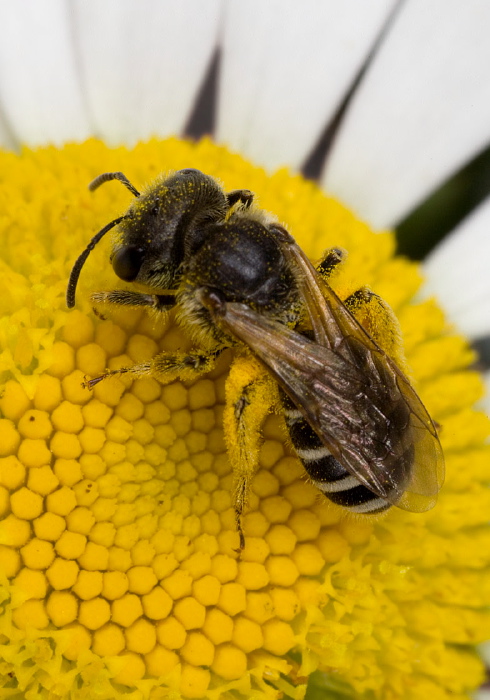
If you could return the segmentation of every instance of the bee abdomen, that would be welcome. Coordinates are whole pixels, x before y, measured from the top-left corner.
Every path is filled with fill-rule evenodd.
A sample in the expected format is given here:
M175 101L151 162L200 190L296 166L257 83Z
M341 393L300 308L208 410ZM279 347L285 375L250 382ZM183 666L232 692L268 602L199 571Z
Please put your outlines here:
M390 503L386 500L377 496L352 475L335 459L303 416L289 398L281 390L281 395L286 423L290 437L297 454L314 485L331 501L355 513L375 513L383 511L390 507Z

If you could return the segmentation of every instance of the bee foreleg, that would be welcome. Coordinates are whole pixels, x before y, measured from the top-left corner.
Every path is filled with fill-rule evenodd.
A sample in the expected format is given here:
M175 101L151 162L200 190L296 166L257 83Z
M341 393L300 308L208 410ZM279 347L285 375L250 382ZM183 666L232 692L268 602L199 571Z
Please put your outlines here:
M178 378L182 380L191 380L202 374L211 371L214 367L216 358L222 350L211 353L196 352L167 354L161 352L149 361L128 367L124 367L114 370L108 370L101 376L85 381L84 385L88 388L92 388L101 381L111 376L129 374L134 378L151 377L166 385Z
M145 294L127 290L113 290L105 292L103 291L91 294L91 301L95 303L102 303L135 308L148 307L158 311L163 311L172 308L175 304L175 295L171 294L155 295Z
M224 434L234 477L233 495L236 525L239 536L239 552L244 549L245 543L241 522L242 514L247 502L250 485L259 463L259 450L261 439L260 430L263 422L275 402L276 392L275 385L255 358L248 356L240 356L234 361L226 382L226 404L223 419Z
M246 209L250 206L254 198L254 194L250 190L246 189L239 190L235 190L231 191L226 194L227 201L230 208L239 201Z
M402 337L399 322L390 306L379 296L366 287L362 287L345 299L344 304L352 314L385 352L402 368L405 366Z

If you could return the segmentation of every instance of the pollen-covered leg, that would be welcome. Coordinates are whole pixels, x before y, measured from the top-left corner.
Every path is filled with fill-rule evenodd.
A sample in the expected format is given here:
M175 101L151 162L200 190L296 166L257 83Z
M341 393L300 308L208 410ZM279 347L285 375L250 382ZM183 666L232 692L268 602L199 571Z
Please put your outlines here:
M326 282L339 265L344 262L347 256L347 252L341 248L333 248L325 251L322 258L316 266L317 271Z
M239 536L239 551L244 548L245 542L241 524L241 517L247 502L249 487L258 466L259 450L261 439L260 429L264 420L276 401L276 386L258 362L250 356L240 356L234 361L226 382L226 405L223 419L224 433L234 477L234 487L233 494L237 529Z
M107 371L103 375L86 381L84 385L88 388L92 388L101 381L109 377L124 374L130 374L133 378L150 377L154 378L163 384L169 383L178 378L182 380L191 380L204 373L211 371L214 367L216 359L220 351L212 353L195 352L185 353L175 353L171 354L163 353L157 355L149 361L131 366Z
M404 355L401 331L398 320L390 306L379 296L366 287L362 287L345 299L344 303L352 314L386 353L403 369L406 364Z
M392 309L383 299L366 287L361 287L343 301L346 306L352 314L387 354L404 370L406 364L403 349L402 337L399 323ZM326 251L316 268L321 277L327 282L340 264L344 262L347 256L347 252L341 248L333 248Z
M254 198L254 194L250 190L246 189L240 189L231 191L226 194L227 201L230 208L239 202L246 208L250 207Z
M91 301L98 304L100 303L135 308L139 308L144 307L153 309L157 311L163 311L168 310L175 305L175 295L171 294L159 295L155 295L145 294L127 290L113 290L97 292L91 295Z

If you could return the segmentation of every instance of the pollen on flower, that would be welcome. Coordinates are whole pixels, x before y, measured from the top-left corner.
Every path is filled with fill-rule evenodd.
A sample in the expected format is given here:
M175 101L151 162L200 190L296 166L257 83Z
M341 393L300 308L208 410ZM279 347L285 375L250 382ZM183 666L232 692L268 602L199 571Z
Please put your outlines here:
M414 697L466 697L483 676L472 646L485 638L489 594L485 572L489 565L488 421L469 407L481 391L478 376L463 369L474 360L463 341L449 333L434 302L411 303L420 275L409 262L393 258L394 241L390 233L375 234L310 183L282 171L271 176L206 141L194 145L172 140L111 151L98 142L0 157L9 160L2 186L4 234L1 285L6 300L0 326L0 567L7 580L2 597L6 611L1 623L5 692L39 698L88 699L95 687L100 700L136 695L143 700L155 697L274 700L283 695L298 699L304 694L304 678L317 669L334 677L353 697L399 697L409 685ZM287 441L283 418L262 407L264 441L259 448L260 468L252 484L242 523L246 545L239 558L232 496L233 480L222 429L229 365L235 353L226 351L207 375L161 385L154 377L111 376L89 390L86 379L149 360L160 352L180 352L193 346L172 315L165 321L133 309L92 307L90 292L121 287L109 263L111 241L105 239L91 252L79 281L76 310L65 309L65 290L71 266L97 229L126 209L131 198L125 189L109 186L93 197L85 189L96 174L111 169L126 171L137 184L157 176L162 162L169 168L196 167L219 177L229 190L245 186L255 191L261 205L284 221L313 260L329 246L344 246L351 255L336 282L341 295L366 284L384 296L400 317L409 362L424 399L440 424L448 468L447 486L435 511L415 515L394 509L378 520L342 517L307 480ZM44 173L56 173L56 188L36 186Z
M45 605L42 601L36 600L28 600L14 609L12 615L13 621L16 627L21 630L36 629L45 629L49 624L49 620L47 612L47 604Z
M10 501L10 503L13 514L19 518L27 520L32 520L41 514L43 509L43 500L41 496L27 488L23 487L12 494Z
M145 654L151 651L154 647L156 643L156 631L154 626L150 621L140 618L133 623L125 632L126 642L127 648L138 653Z
M108 662L108 666L114 675L113 676L115 682L126 686L134 686L145 674L146 669L144 660L139 654L131 652L123 652L117 656L109 657Z
M50 584L54 590L72 589L72 587L76 584L79 571L79 566L75 561L65 560L60 558L56 558L46 572L46 576Z
M117 625L109 623L94 632L93 639L92 649L94 653L102 657L107 656L115 656L122 652L126 646L125 636L121 628Z
M57 543L57 548L59 548L62 534L67 526L64 518L57 514L49 511L47 511L34 520L34 532L39 539L51 541Z
M241 678L245 675L247 668L247 656L242 650L230 644L224 644L217 647L212 666L213 671L220 676L229 680Z
M58 591L54 591L49 596L46 602L46 612L51 621L56 627L61 628L73 622L77 619L78 611L78 602L76 596L70 592ZM80 622L86 627L88 626L82 621Z

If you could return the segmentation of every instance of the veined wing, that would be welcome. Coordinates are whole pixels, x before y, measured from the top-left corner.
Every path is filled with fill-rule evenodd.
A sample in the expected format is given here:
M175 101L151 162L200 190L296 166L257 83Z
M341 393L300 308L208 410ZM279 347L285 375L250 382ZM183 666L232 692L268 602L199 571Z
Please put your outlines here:
M415 511L426 511L433 505L442 481L443 457L435 427L422 403L408 381L396 366L366 333L338 299L342 314L333 313L324 300L325 309L314 309L320 319L327 316L327 346L311 340L243 304L225 302L218 321L244 343L259 357L285 392L302 412L308 422L335 458L363 484L377 495L402 508ZM350 334L337 336L332 330L339 317L344 333L347 329ZM395 463L397 468L396 472L391 468Z

